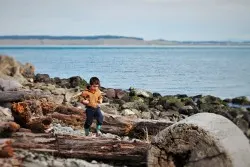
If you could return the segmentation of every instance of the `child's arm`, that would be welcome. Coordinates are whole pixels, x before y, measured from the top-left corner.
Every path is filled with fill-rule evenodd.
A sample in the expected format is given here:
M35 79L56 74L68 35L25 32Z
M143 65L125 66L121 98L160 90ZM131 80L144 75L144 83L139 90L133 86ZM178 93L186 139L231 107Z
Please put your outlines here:
M81 95L82 98L80 98L80 102L84 104L85 105L89 104L88 95L85 91L81 94Z

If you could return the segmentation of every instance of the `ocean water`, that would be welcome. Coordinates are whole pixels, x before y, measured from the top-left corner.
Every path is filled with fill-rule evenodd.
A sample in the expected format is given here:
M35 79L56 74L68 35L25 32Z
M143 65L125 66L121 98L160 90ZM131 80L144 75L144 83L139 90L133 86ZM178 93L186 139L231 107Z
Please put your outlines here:
M250 47L71 47L67 46L53 47L6 47L0 46L0 54L3 54L12 56L22 63L29 62L35 65L36 73L44 73L48 74L52 77L57 77L66 78L79 75L88 81L92 76L96 76L100 78L103 87L128 89L130 87L145 89L154 92L158 92L164 95L181 94L194 95L201 94L205 95L209 94L223 98L227 98L239 96L246 96L250 97Z

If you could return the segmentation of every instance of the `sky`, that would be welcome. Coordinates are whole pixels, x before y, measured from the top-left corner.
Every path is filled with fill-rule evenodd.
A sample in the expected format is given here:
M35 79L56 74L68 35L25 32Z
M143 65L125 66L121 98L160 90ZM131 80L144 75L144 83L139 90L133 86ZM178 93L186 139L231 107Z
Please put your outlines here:
M141 37L147 40L157 39L176 40L184 41L191 40L197 41L212 40L250 40L250 0L0 0L0 35L75 35L79 36L92 35L119 35L126 36Z

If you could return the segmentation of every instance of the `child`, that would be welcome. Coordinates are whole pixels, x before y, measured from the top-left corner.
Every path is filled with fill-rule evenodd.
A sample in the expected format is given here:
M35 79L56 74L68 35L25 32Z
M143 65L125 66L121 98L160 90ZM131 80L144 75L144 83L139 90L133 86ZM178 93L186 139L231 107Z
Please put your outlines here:
M102 102L102 97L100 89L99 91L100 83L100 82L98 78L96 77L92 77L90 80L90 85L86 90L82 92L81 96L84 98L81 102L86 105L86 121L84 125L85 131L85 135L88 136L89 134L89 130L93 121L94 117L97 121L96 128L96 132L97 136L101 135L100 129L103 122L103 116L101 112L99 104L103 103Z

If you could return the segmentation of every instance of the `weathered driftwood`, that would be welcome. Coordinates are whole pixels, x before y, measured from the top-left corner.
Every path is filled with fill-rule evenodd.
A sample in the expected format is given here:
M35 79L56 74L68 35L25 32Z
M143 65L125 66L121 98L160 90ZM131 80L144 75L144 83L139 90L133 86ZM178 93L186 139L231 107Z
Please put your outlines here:
M68 125L72 125L78 127L76 126L80 127L83 127L83 122L84 124L85 117L78 115L73 114L69 115L59 113L55 112L51 114L51 117L54 119L60 120L66 124Z
M222 116L210 113L200 113L187 118L161 131L152 141L152 145L148 153L148 166L151 167L163 166L168 167L176 166L197 167L209 167L213 166L220 167L238 167L236 166L246 167L250 167L250 161L249 157L250 153L250 146L248 140L240 129L230 121Z
M13 148L18 149L20 148L42 153L49 153L58 156L66 158L76 158L88 160L96 160L106 162L112 162L116 164L137 166L141 166L146 165L147 161L147 151L149 147L149 144L145 142L140 142L122 141L115 139L108 138L82 137L63 135L57 136L53 136L50 134L43 134L21 133L17 133L12 137L14 137Z
M20 129L20 125L16 124L18 123L12 122L0 122L0 137L10 137L13 132L15 132Z
M83 125L86 119L86 115L83 110L75 107L71 107L62 105L56 105L55 103L47 102L36 100L27 100L22 102L14 103L12 108L15 121L19 123L23 127L32 129L37 132L44 132L45 129L49 127L48 124L52 121L50 118L56 119L61 121L68 125L72 125L76 127L83 128ZM102 130L102 132L106 133L110 133L122 136L128 135L132 137L144 138L148 135L156 135L160 131L169 126L173 124L173 122L162 120L152 120L136 119L132 119L125 117L116 115L104 114L104 120ZM35 128L35 125L40 126L40 128ZM95 128L95 124L93 124L93 129ZM36 119L36 122L32 121ZM37 120L42 119L39 121Z
M15 102L22 101L26 99L35 99L42 98L46 97L45 98L50 96L50 94L45 92L37 91L2 91L0 94L0 102Z
M11 144L12 143L10 139L0 139L0 158L5 158L13 156L14 152L13 154L13 150Z
M104 122L102 127L102 131L105 133L111 133L122 136L128 135L132 137L140 138L144 138L148 135L153 136L151 135L155 135L160 131L173 124L173 122L164 120L156 120L136 119L130 119L126 117L116 115L104 114Z

